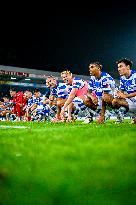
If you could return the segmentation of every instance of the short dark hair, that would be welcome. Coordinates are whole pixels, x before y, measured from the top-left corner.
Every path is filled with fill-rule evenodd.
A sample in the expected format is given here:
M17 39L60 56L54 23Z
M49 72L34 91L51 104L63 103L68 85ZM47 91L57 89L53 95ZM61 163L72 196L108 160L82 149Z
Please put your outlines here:
M40 89L36 89L35 88L34 93L37 92L41 92Z
M16 88L12 87L11 89L10 87L10 91L17 91Z
M32 92L32 90L28 88L24 91L27 92L25 91Z
M102 70L102 66L99 61L95 61L97 62L92 62L89 64L93 64L97 66Z
M51 75L50 75L48 76L47 76L46 80L49 78L54 78L52 79L56 80L56 77Z
M130 59L126 58L123 58L115 62L118 64L123 62L127 67L129 64L130 68L131 68L133 64L133 63Z
M1 97L0 102L4 102L4 99L2 98Z

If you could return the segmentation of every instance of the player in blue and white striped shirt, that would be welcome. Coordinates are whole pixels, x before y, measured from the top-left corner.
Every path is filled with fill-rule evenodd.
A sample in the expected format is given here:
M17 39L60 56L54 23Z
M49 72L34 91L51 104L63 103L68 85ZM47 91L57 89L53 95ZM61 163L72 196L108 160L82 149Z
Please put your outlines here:
M102 65L98 62L92 62L91 64L90 62L89 69L90 75L91 75L88 88L88 95L92 100L94 104L98 104L98 105L97 109L101 109L101 112L100 117L98 120L99 123L103 123L105 120L105 114L107 105L111 107L112 107L112 101L114 97L114 93L116 88L116 85L114 79L107 73L102 71ZM93 97L92 92L96 93L95 94Z
M57 111L54 121L55 122L61 121L61 119L60 115L61 109L63 106L68 96L68 88L66 84L67 83L58 82L55 77L51 76L49 76L48 78L47 76L46 82L46 86L51 89L49 100L49 104L52 108L53 105L56 105L57 107Z
M64 112L68 107L69 111L70 111L70 107L72 103L75 105L75 109L80 109L82 106L91 108L89 109L95 110L97 107L97 105L93 104L91 99L87 97L88 83L80 78L81 77L73 77L71 72L68 70L61 72L61 76L63 80L69 87L69 94L68 98L63 107L61 114L64 115ZM71 113L73 112L69 112L68 120L71 121L72 117ZM92 117L90 116L91 121L92 121ZM81 103L78 102L80 101ZM78 100L77 98L78 96ZM78 105L78 108L77 107ZM91 116L91 113L90 114Z
M35 89L34 91L33 104L34 108L33 113L33 119L35 120L42 121L40 120L45 120L47 117L48 119L49 113L50 110L48 105L44 104L45 99L45 95L42 94L39 89Z
M118 108L124 107L126 110L127 111L129 110L131 112L136 113L136 71L132 70L132 68L133 62L130 60L126 58L122 59L121 58L118 62L117 60L118 70L118 71L121 77L120 78L120 84L119 89L116 94L117 96L113 101L112 103L114 107L115 108L120 109ZM134 123L136 123L136 119L134 119Z

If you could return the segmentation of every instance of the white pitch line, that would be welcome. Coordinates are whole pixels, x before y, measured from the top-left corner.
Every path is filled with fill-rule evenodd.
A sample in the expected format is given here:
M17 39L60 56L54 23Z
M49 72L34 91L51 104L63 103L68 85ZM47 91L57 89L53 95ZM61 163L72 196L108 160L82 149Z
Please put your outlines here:
M23 126L10 126L4 125L0 125L0 129L29 129L31 127Z

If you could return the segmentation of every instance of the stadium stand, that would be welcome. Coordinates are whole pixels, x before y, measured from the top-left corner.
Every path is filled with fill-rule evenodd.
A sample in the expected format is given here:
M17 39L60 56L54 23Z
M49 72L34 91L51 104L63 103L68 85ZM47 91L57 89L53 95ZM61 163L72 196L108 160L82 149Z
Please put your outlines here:
M24 68L9 66L0 65L0 96L2 96L8 93L11 87L16 87L18 91L22 90L23 92L26 88L26 87L33 91L36 88L40 89L41 93L45 93L44 94L49 92L48 88L46 86L46 80L47 76L51 76L49 75L55 76L58 81L62 81L61 77L59 72L52 72L48 71L25 68ZM82 79L89 80L90 76L86 76L79 75ZM77 76L76 73L75 75ZM62 69L63 71L63 68ZM74 74L73 75L74 77Z

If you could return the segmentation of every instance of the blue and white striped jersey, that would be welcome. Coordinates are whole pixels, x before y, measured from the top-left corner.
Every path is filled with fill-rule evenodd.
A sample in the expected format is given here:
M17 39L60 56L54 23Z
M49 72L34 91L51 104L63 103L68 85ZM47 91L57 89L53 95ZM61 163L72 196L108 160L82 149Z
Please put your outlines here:
M34 96L30 97L32 98L29 98L27 104L29 108L34 102Z
M82 110L82 111L86 109L87 108L84 103L83 100L77 97L75 97L73 101L74 107L75 105L76 110Z
M74 77L73 80L72 84L72 88L82 89L84 87L85 83L85 81L84 81L79 77Z
M51 93L50 94L57 98L61 98L66 99L68 96L68 88L66 84L67 83L64 83L58 82L56 87L51 89Z
M33 103L38 105L42 104L40 103L43 102L45 98L45 97L46 96L42 95L38 98L34 97L33 99Z
M69 89L68 93L70 94L71 90L74 88L78 89L78 90L83 88L85 85L85 81L83 80L79 77L74 77L72 83L72 85L68 85L68 91Z
M11 109L10 104L10 102L4 102L3 105L7 107L5 108L3 109L5 110L10 110ZM0 107L0 109L1 109L1 108Z
M90 92L95 91L96 95L99 97L101 97L103 92L110 93L108 94L113 94L116 87L115 81L114 80L109 74L105 72L101 72L101 77L98 79L97 79L93 76L90 77L90 80L88 86L88 90L92 91Z
M120 84L119 89L123 91L125 91L129 94L135 92L136 92L136 71L132 71L131 69L131 75L129 77L123 76L120 77Z

